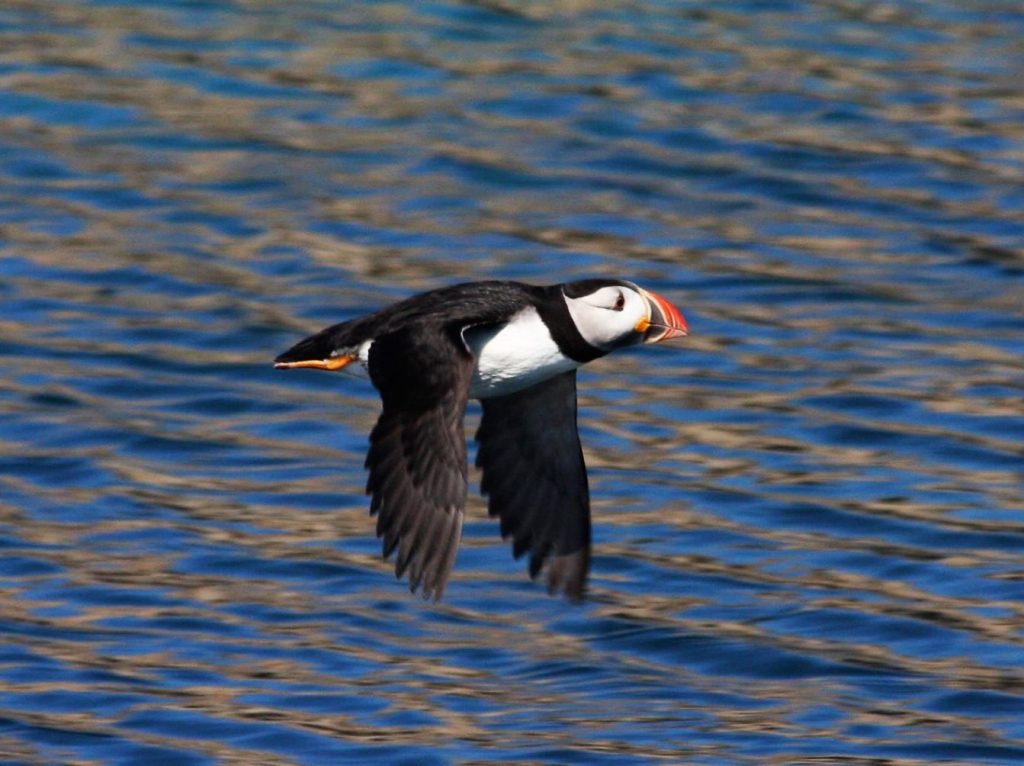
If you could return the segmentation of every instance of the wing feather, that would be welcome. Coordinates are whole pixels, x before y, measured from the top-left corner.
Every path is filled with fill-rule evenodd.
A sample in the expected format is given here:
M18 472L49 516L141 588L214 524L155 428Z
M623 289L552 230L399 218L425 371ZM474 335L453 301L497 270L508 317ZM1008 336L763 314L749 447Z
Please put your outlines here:
M366 490L372 496L370 512L378 516L377 535L383 539L383 554L386 559L397 550L395 573L400 578L408 572L411 591L439 600L450 574L461 533L467 481L466 450L463 419L474 360L443 326L424 324L408 326L375 339L369 355L368 369L371 380L382 396L383 410L371 434L366 463L369 473Z
M489 514L500 518L502 538L512 538L514 557L530 552L529 573L536 578L548 558L548 587L551 592L563 592L572 600L582 600L588 570L591 528L588 481L576 423L576 371L569 371L517 393L482 400L483 416L476 437L479 444L477 463L483 470L481 489L488 496Z

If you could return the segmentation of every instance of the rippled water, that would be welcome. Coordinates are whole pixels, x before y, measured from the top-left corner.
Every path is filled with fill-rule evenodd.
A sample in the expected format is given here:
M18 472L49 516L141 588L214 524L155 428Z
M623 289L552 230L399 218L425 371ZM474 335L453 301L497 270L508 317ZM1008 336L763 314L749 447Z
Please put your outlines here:
M4 763L738 763L1024 763L1024 15L1019 2L399 3L12 0L0 8L0 747ZM367 382L321 373L274 373L269 360L302 335L416 291L465 279L512 278L544 283L601 274L630 277L680 304L693 330L686 342L629 351L593 364L580 377L582 431L594 495L596 544L589 602L573 608L530 582L474 496L454 579L440 605L419 602L381 561L363 491L362 459L378 401Z

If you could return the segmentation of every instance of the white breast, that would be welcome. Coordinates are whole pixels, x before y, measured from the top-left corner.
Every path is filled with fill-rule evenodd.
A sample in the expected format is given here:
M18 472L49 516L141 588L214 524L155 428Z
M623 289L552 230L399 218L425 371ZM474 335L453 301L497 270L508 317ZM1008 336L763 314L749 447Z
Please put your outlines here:
M534 308L530 307L515 315L509 323L499 328L468 329L464 335L467 344L477 360L471 383L470 398L484 398L514 393L555 375L578 367L579 363L565 356L552 338L547 327Z

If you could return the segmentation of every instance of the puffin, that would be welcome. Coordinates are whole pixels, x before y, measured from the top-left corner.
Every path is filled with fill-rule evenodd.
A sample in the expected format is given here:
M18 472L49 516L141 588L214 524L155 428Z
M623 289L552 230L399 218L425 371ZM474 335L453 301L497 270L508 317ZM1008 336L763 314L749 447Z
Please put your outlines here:
M468 479L467 449L463 421L468 399L479 399L483 410L476 438L481 493L487 497L489 515L500 519L500 535L511 542L515 560L529 552L529 575L534 580L546 567L548 592L579 603L584 596L590 560L591 520L588 481L577 425L576 372L582 365L622 348L685 336L688 328L682 313L668 300L627 280L589 279L542 287L513 281L483 281L451 285L412 296L376 312L329 326L295 344L273 361L277 369L306 368L331 371L362 368L380 395L383 408L369 436L367 493L386 561L396 550L395 577L407 575L411 592L439 601L452 570L462 531Z

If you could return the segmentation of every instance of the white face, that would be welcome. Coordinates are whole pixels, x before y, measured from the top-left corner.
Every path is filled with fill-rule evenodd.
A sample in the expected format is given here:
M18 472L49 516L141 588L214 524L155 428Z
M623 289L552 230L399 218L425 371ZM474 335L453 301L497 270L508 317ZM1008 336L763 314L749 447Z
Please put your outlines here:
M641 342L644 334L636 329L639 323L651 315L647 302L636 288L623 285L614 285L600 288L591 293L575 298L565 296L569 312L583 338L592 346L608 350L621 346Z

